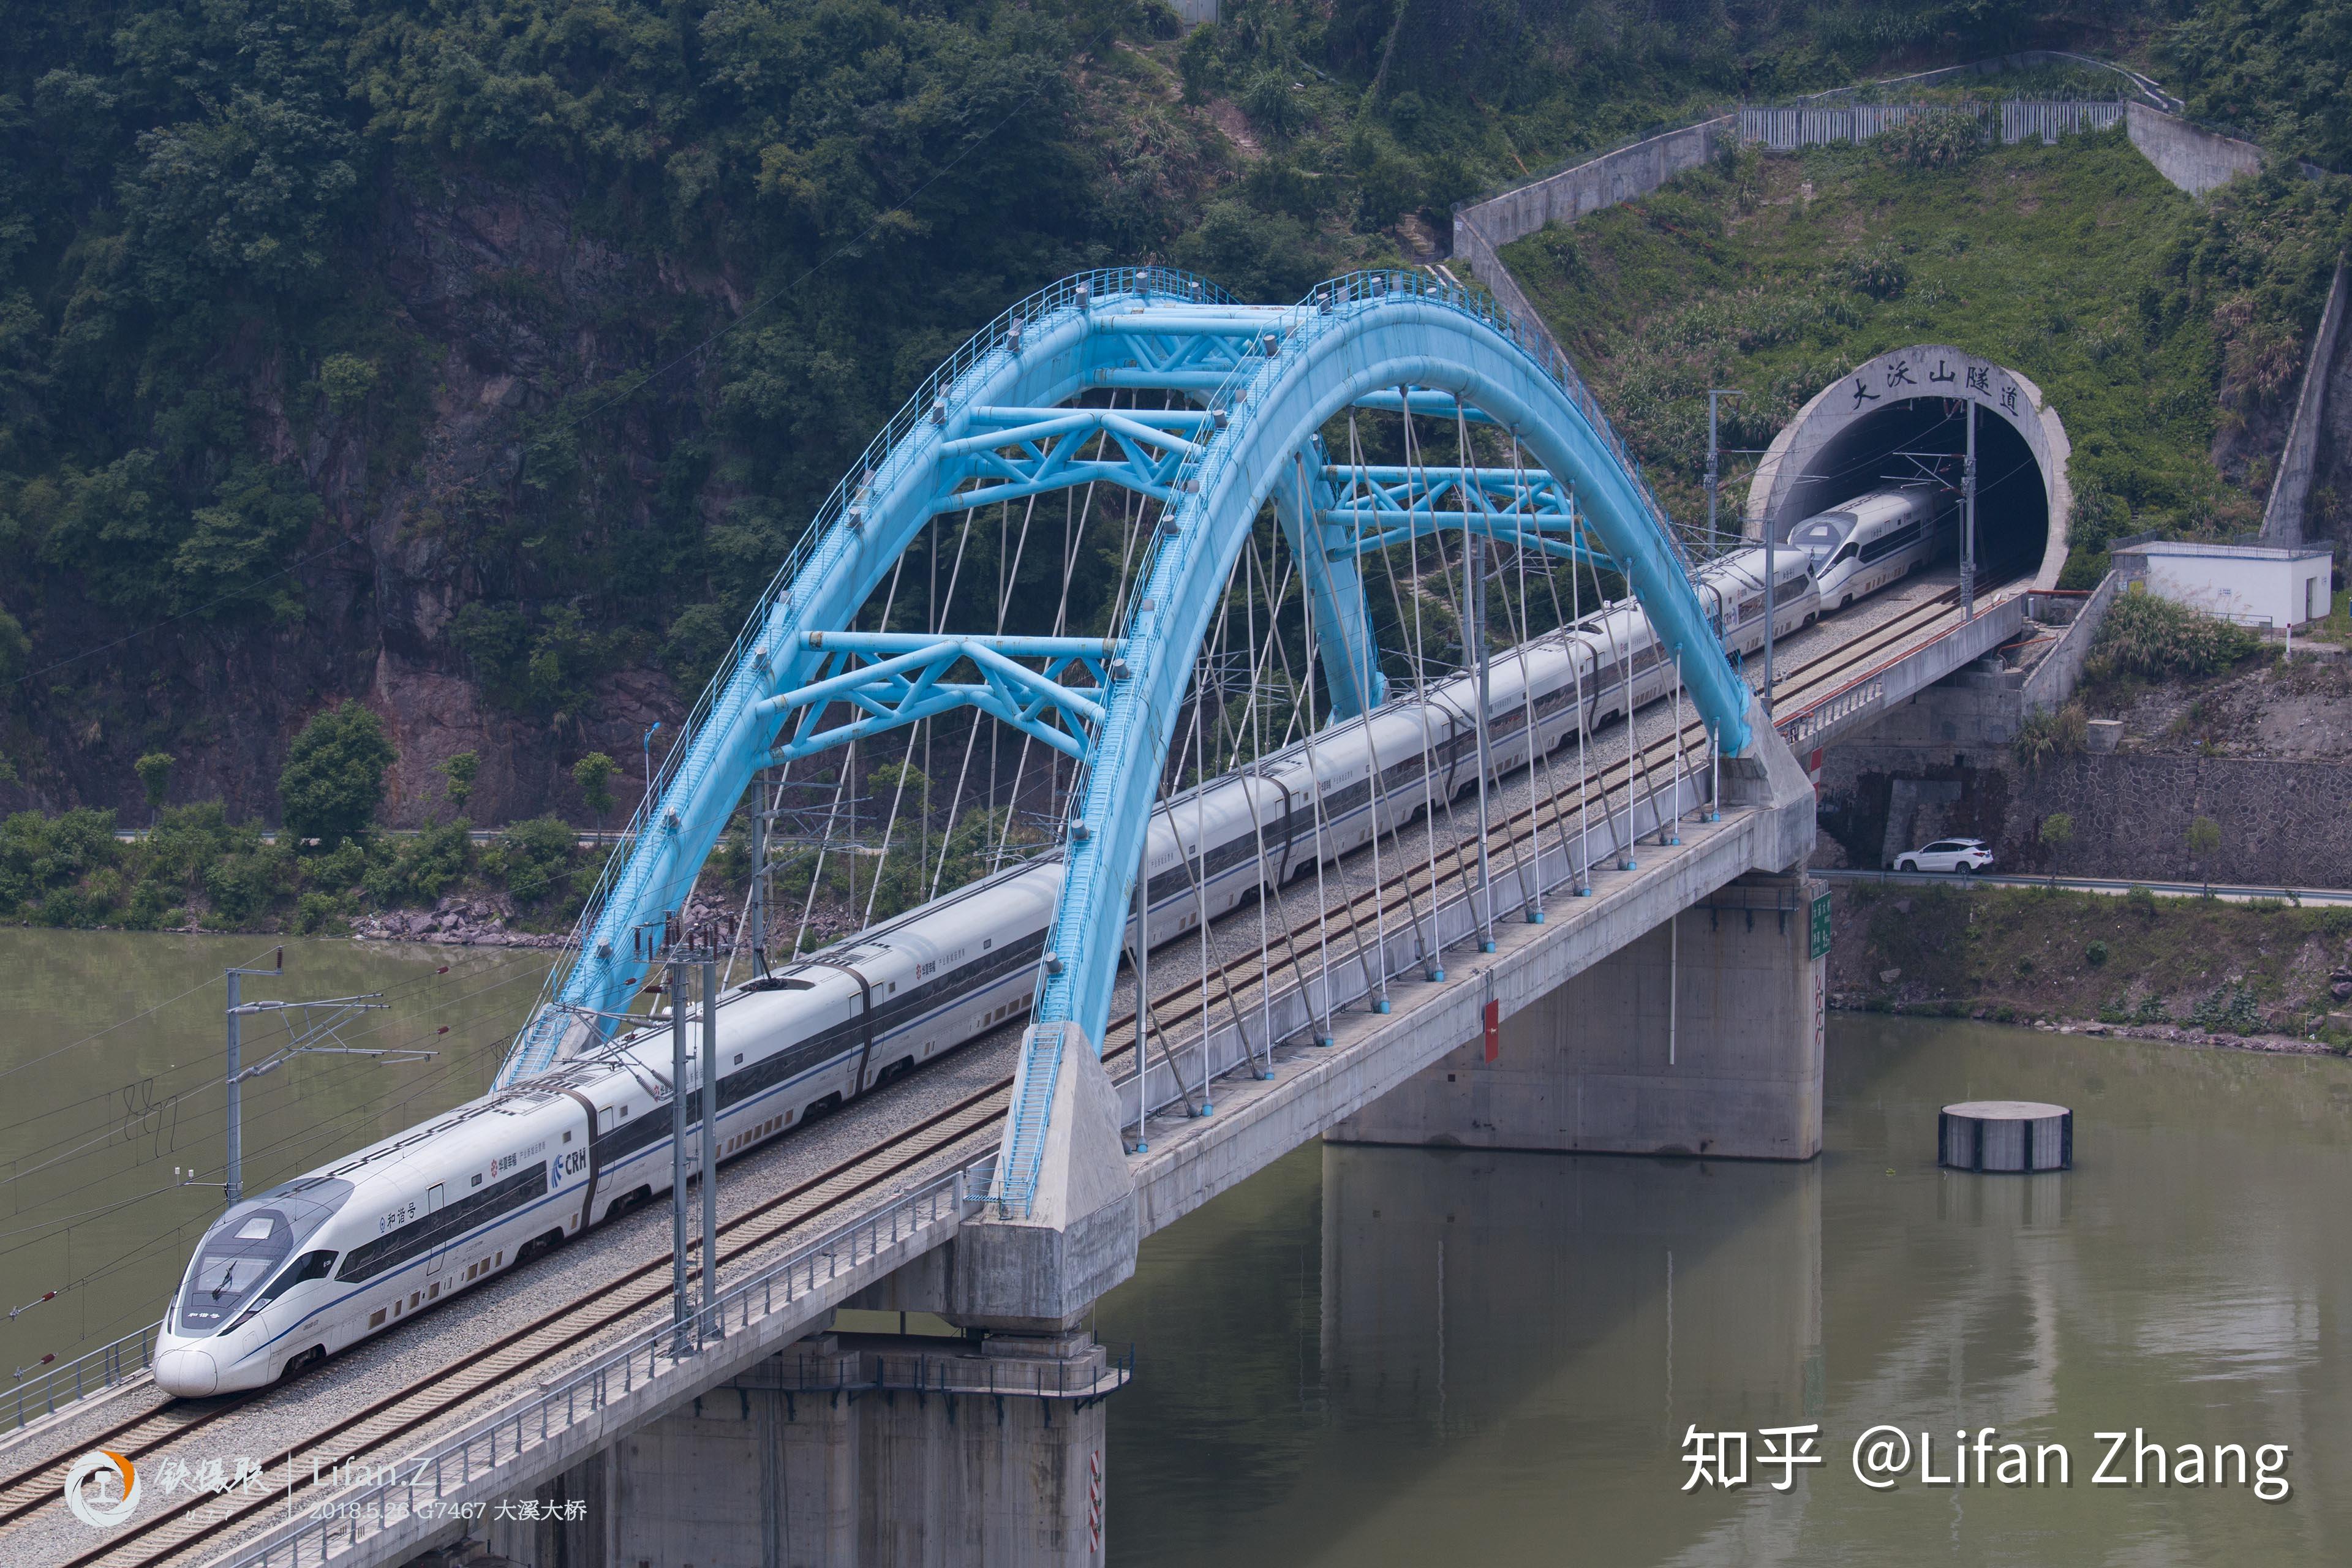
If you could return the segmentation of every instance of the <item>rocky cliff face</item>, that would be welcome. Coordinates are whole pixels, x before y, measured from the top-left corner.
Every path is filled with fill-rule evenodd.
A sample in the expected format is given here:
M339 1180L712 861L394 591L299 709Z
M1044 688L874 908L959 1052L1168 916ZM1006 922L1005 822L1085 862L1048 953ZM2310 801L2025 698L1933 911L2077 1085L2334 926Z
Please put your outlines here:
M414 824L439 802L438 763L468 749L483 760L468 810L478 822L499 823L553 809L585 818L568 764L588 750L632 760L648 724L666 719L673 731L691 698L654 670L622 671L604 679L588 710L559 724L488 705L448 635L460 605L485 588L450 546L467 509L511 498L523 480L524 425L583 393L613 397L644 362L642 335L629 325L694 292L675 272L584 233L560 194L547 185L515 190L468 180L427 192L403 186L385 204L386 278L405 326L428 343L438 372L417 436L418 456L373 487L362 479L359 451L337 452L319 476L322 493L364 541L373 575L371 615L354 626L354 658L365 658L364 699L389 721L400 756L386 810L394 824ZM689 382L647 387L647 417L622 421L618 473L642 489L660 474L664 424L697 420ZM706 283L730 308L733 290Z
M510 519L525 481L525 444L532 426L562 421L568 400L618 397L648 358L647 320L712 318L738 303L725 279L691 279L586 232L556 184L508 186L469 180L423 187L400 180L385 190L368 242L381 258L383 340L397 345L374 388L341 409L273 356L238 365L252 441L274 461L299 465L325 510L301 547L289 613L212 624L196 616L149 628L84 605L77 641L104 649L46 678L14 784L0 781L0 810L115 805L128 822L145 817L132 761L159 745L176 753L173 799L224 798L234 816L277 820L276 777L292 736L320 706L355 695L386 720L399 752L384 815L396 826L450 813L436 765L467 749L482 759L467 814L493 825L551 810L587 820L568 767L582 752L602 749L625 764L614 792L625 800L648 723L677 721L692 699L656 668L628 668L602 676L577 713L549 718L488 701L451 631L461 605L485 593L480 541ZM648 385L625 417L601 422L601 506L642 516L670 447L700 425L692 379Z

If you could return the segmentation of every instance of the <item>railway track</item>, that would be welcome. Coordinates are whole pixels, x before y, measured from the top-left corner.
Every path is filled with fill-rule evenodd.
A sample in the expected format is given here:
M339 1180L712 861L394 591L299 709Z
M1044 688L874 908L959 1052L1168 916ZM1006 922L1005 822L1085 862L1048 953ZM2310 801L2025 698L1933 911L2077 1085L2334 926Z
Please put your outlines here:
M1324 918L1286 924L1271 935L1291 952L1290 965L1303 983L1306 970L1297 950L1308 941L1328 945L1335 957L1346 962L1387 923L1412 921L1420 900L1456 881L1466 885L1475 876L1475 829L1438 852L1439 868L1433 881L1427 858L1410 859L1404 870L1332 906ZM1887 621L1787 671L1776 683L1776 700L1785 712L1835 692L1958 606L1957 587L1908 605ZM1608 821L1645 786L1648 773L1705 746L1704 723L1695 720L1637 748L1630 763L1622 753L1595 761L1586 773L1583 814ZM1212 969L1211 993L1203 999L1198 976L1154 995L1150 1016L1156 1032L1198 1023L1203 1010L1243 1012L1245 994L1275 984L1278 970L1253 950ZM1490 872L1499 905L1507 893L1518 857L1528 854L1539 834L1572 834L1578 818L1566 790L1557 790L1489 826ZM1134 1016L1131 1011L1107 1027L1105 1060L1134 1049ZM1399 826L1391 842L1401 842L1408 825Z
M306 1455L327 1464L390 1458L386 1448L438 1419L489 1398L536 1373L545 1362L669 1300L667 1249L614 1279L595 1299L553 1309L464 1357L279 1447L265 1463L266 1472ZM1001 1123L1013 1079L1009 1073L896 1133L884 1145L856 1154L721 1223L720 1263L734 1261ZM1475 879L1475 830L1439 850L1434 876L1427 857L1330 908L1285 926L1273 939L1291 950L1290 966L1303 979L1302 944L1358 938L1377 921L1410 918L1407 907ZM55 1568L154 1568L270 1509L297 1505L310 1487L300 1484L239 1506L200 1493L156 1511ZM1955 588L1927 598L1780 676L1775 694L1783 711L1827 695L1952 610L1958 595ZM79 1452L103 1447L145 1463L268 1395L267 1390L194 1406L184 1401L140 1412L79 1443ZM1204 1008L1241 1010L1262 985L1287 986L1288 978L1253 949L1211 969L1206 996L1197 974L1154 994L1150 1012L1155 1032L1198 1022ZM1610 816L1644 786L1647 773L1705 746L1704 726L1695 720L1614 758L1589 758L1582 812ZM1511 862L1542 832L1571 832L1575 814L1556 788L1488 827L1489 857L1497 890L1509 885ZM0 1557L15 1527L59 1502L66 1461L52 1456L0 1479ZM1106 1066L1135 1051L1135 1015L1132 1009L1106 1028ZM1403 825L1388 836L1402 850Z

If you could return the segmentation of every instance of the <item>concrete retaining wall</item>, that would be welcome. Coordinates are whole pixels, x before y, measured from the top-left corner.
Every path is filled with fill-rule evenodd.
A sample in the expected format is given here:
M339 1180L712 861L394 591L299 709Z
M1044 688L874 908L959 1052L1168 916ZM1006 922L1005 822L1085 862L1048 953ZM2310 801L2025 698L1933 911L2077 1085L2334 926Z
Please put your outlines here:
M1735 117L1723 116L1653 137L1455 212L1454 219L1455 255L1466 255L1473 247L1463 244L1465 227L1486 240L1486 253L1531 234L1552 222L1570 223L1588 214L1654 192L1675 176L1703 163L1736 136ZM1479 267L1480 278L1486 280L1501 269Z
M2055 708L2067 699L2078 684L2092 645L2120 586L2121 575L2111 570L2077 612L2056 647L2028 674L2022 690L2021 709L2023 715Z
M2340 259L2327 301L2308 354L2296 410L2266 505L2261 531L2264 542L2290 546L2305 543L2305 513L2318 463L2319 447L2327 426L2326 402L2339 343L2342 321L2347 308L2347 268Z
M2166 179L2190 195L2202 195L2235 178L2259 173L2264 161L2260 147L2207 130L2180 118L2136 103L2129 105L2126 119L2128 137Z
M1885 835L1896 780L1954 781L1959 787L1957 798L1932 815L1923 808L1908 826L1913 839L1965 832L1988 837L2006 869L2114 878L2213 880L2282 887L2352 887L2352 837L2341 829L2352 809L2352 769L2335 763L2124 754L2064 756L2028 779L2005 757L1989 766L1958 766L1916 749L1855 743L1832 749L1823 760L1822 824L1851 850L1857 840L1866 841L1855 863L1866 866ZM2189 856L2185 838L2193 819L2212 818L2222 833L2220 848L2201 866ZM2055 854L2037 841L2041 822L2058 811L2074 818L2073 839Z
M1569 358L1542 316L1526 298L1510 271L1485 234L1457 213L1455 217L1454 259L1458 264L1465 264L1476 279L1486 285L1502 306L1531 329L1564 362Z

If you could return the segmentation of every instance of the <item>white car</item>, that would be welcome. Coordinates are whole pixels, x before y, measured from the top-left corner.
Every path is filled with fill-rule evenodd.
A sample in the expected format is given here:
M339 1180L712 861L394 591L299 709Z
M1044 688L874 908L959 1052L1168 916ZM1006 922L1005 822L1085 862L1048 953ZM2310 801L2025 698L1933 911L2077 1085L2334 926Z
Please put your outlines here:
M1895 869L1904 872L1953 872L1970 874L1990 868L1995 858L1984 841L1977 838L1948 838L1935 841L1923 847L1907 852L1896 858Z

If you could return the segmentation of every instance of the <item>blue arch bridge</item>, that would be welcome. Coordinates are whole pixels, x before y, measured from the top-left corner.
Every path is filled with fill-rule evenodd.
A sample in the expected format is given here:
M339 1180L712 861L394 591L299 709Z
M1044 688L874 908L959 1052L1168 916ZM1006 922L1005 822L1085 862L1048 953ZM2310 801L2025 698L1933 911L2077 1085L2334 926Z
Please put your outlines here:
M230 1564L403 1563L468 1533L533 1568L743 1563L1100 1563L1108 1527L1104 1403L1131 1374L1087 1330L1094 1302L1133 1273L1139 1241L1309 1140L1804 1160L1820 1151L1822 981L1807 752L2012 636L2020 602L1917 589L1882 615L1811 619L1673 529L1591 395L1544 339L1476 293L1410 272L1353 274L1286 307L1243 303L1184 274L1132 268L1074 276L1021 302L964 344L902 407L826 500L687 721L499 1079L521 1095L647 1020L631 1008L668 964L674 1016L686 1008L693 888L750 793L754 897L734 941L755 978L702 1010L699 1049L722 1075L730 1026L789 988L847 998L840 1027L865 1039L835 1120L776 1140L798 1108L720 1098L700 1162L760 1148L704 1190L709 1270L696 1298L629 1295L694 1238L643 1215L515 1273L516 1288L604 1317L554 1343L522 1383L402 1429L398 1470L352 1486L326 1522L271 1511L216 1560ZM814 953L765 898L781 769L866 741L970 710L1053 763L1053 801L1030 858ZM974 632L895 629L887 606L933 523L1060 490L1124 498L1117 609L1096 636L1051 623ZM469 1369L510 1352L498 1320L436 1314L431 1360ZM909 1016L932 971L996 945L1011 957L926 1020ZM938 1065L885 1093L864 1091L933 1052L896 1019L955 1035ZM1770 717L1753 690L1765 628L1783 639ZM1295 638L1251 618L1296 593Z

